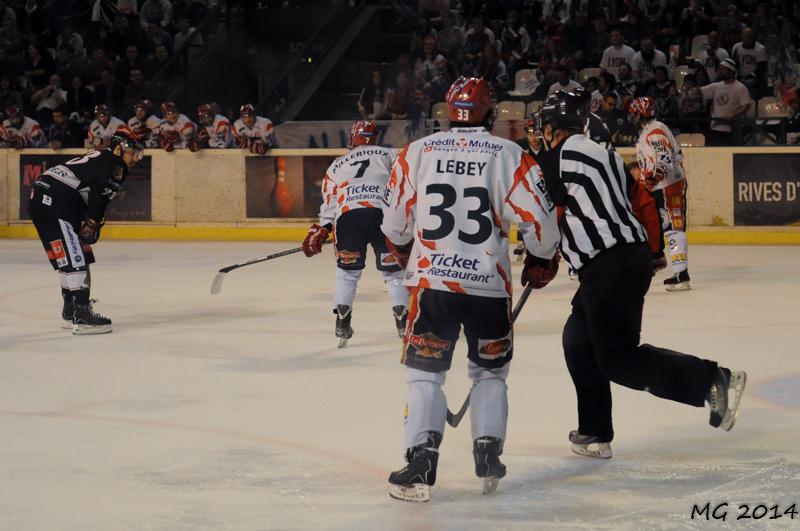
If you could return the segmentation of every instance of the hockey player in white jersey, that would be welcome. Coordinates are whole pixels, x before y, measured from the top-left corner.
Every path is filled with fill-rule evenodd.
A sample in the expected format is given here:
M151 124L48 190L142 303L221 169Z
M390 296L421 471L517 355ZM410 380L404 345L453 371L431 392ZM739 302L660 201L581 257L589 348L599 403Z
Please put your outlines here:
M427 501L436 478L439 448L444 432L447 403L442 387L462 325L468 347L468 373L473 382L470 394L473 452L476 475L483 480L485 494L493 491L507 470L500 460L506 435L508 405L506 380L513 351L511 314L512 280L508 248L510 223L517 223L528 249L544 273L533 285L541 288L555 276L558 262L555 245L559 238L556 214L536 162L515 143L489 134L494 117L495 99L487 80L461 77L451 86L446 99L452 128L415 141L400 152L394 164L384 208L383 230L388 244L406 266L405 284L410 288L411 299L402 357L408 386L404 434L407 466L389 475L389 496L406 501Z
M636 152L641 178L654 197L662 219L662 224L669 248L673 276L666 279L664 284L667 291L682 291L691 289L688 267L688 242L686 234L686 192L687 186L683 164L683 154L670 129L663 123L655 119L655 104L651 97L634 98L629 110L633 122L638 124L641 130L636 146Z
M15 106L11 106L6 109L6 118L2 123L0 130L0 139L5 146L17 149L43 147L46 145L47 140L43 132L39 123L35 120L24 115L19 107Z
M251 153L258 154L265 154L268 149L278 147L278 143L276 139L272 122L268 119L264 117L256 115L255 109L252 104L246 104L241 106L240 111L240 118L234 122L232 131L237 145L244 149L248 149Z
M150 112L151 106L150 100L145 99L133 104L134 116L128 120L128 127L136 136L139 141L147 148L155 148L159 147L158 136L158 130L163 120Z
M196 136L196 125L185 115L181 113L173 102L169 101L161 105L162 116L163 120L159 127L159 141L160 145L165 151L170 152L176 149L180 149L187 148L193 151L197 151Z
M231 123L227 118L219 114L215 113L213 104L207 103L199 106L197 110L198 120L197 140L200 148L207 148L218 149L232 147L232 142Z
M111 139L118 129L126 126L125 122L116 117L112 116L108 107L104 104L97 104L94 109L94 113L95 119L89 124L88 135L89 144L97 150L102 150L107 148L110 144Z
M323 178L322 187L323 202L320 209L319 222L312 225L303 243L304 254L309 257L321 252L322 245L332 231L334 237L337 266L333 311L336 316L335 334L339 339L339 348L344 347L353 333L351 322L354 301L358 283L366 263L367 246L371 245L375 254L376 266L385 278L397 331L402 338L406 327L408 291L403 284L403 271L393 254L387 249L385 239L380 230L383 215L381 204L386 191L394 155L393 150L376 145L379 132L373 121L356 121L350 130L348 143L349 153L334 160Z

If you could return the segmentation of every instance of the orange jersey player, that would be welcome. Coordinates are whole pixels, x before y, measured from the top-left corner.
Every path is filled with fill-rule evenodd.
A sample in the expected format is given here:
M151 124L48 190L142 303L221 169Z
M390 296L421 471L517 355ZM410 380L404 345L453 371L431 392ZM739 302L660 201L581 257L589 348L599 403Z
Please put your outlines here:
M198 123L197 140L201 148L209 148L218 149L231 147L233 144L233 139L231 131L231 123L226 117L214 112L215 104L206 103L199 106L197 111L198 117Z
M546 265L533 287L543 287L557 272L556 244L560 238L555 209L549 197L538 165L518 144L489 133L494 119L495 101L493 90L485 79L459 78L446 95L451 129L419 139L400 152L394 164L381 229L406 266L405 282L412 292L403 355L408 387L405 429L406 467L389 475L389 496L406 501L427 501L436 478L438 448L443 436L447 407L442 387L462 326L466 335L469 377L474 381L470 395L473 448L476 475L484 481L484 492L492 492L507 471L499 459L505 441L508 409L506 380L513 351L513 337L511 317L512 279L508 248L510 223L517 223L530 256Z
M252 104L244 104L240 109L240 118L235 121L233 125L233 135L238 146L244 149L249 149L252 153L261 154L266 153L267 149L279 147L276 139L272 122L268 119L264 117L256 115L255 109Z
M643 182L652 193L661 214L664 231L668 244L673 275L665 280L664 284L667 291L683 291L691 289L688 267L688 242L686 234L686 216L687 212L686 193L687 185L683 163L683 154L669 127L655 118L655 104L651 97L633 99L629 111L633 122L638 124L641 130L636 146L637 159Z
M373 121L356 121L350 130L347 154L335 159L326 172L322 184L323 202L320 209L319 222L312 225L303 244L305 255L311 256L320 252L322 244L333 231L334 236L337 270L333 309L337 317L335 332L339 340L339 347L344 347L354 331L350 325L357 286L366 263L367 246L371 246L375 255L376 266L385 278L397 330L401 338L405 331L408 301L408 292L403 283L403 271L388 248L380 228L383 217L381 207L389 179L394 153L392 149L377 145L379 132Z

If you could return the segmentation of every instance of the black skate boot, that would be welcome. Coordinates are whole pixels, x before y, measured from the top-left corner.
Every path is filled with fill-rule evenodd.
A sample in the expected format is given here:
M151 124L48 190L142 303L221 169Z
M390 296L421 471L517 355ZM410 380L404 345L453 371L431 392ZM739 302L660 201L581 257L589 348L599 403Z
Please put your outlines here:
M73 329L73 324L74 302L71 295L68 291L66 292L62 292L63 303L62 314L62 320L61 329Z
M336 310L333 312L337 315L336 319L335 334L338 339L339 337L338 348L342 348L346 346L348 341L352 336L354 332L350 324L352 315L352 307L347 305L337 305Z
M733 372L727 368L719 367L718 374L705 399L709 404L710 410L709 424L713 427L719 427L726 431L731 430L738 416L738 409L746 382L747 374L743 371ZM732 389L735 393L732 397L728 394Z
M612 457L610 441L605 441L596 436L582 435L576 430L572 430L569 435L569 439L571 443L571 450L578 455L602 459L608 459Z
M73 317L72 334L77 335L103 334L112 332L112 320L95 312L91 304L83 305L75 303Z
M438 449L442 440L442 434L430 431L426 443L406 450L405 459L408 464L402 469L391 473L389 477L389 496L395 499L412 502L426 502L430 500L430 487L435 484L439 453Z
M503 447L503 440L493 437L480 437L473 442L473 454L475 461L475 471L477 476L483 480L482 494L490 494L496 491L500 479L506 475L506 466L499 460L499 456L502 455Z
M672 292L675 291L686 291L691 290L690 278L687 270L666 279L663 281L666 291Z
M407 316L408 312L406 306L398 305L391 308L395 319L395 323L397 328L398 334L401 339L404 337L407 323Z
M62 311L62 323L61 328L71 330L73 326L74 303L72 295L68 292L64 293L62 291L62 297L64 301ZM90 306L96 304L100 300L92 298L89 301Z

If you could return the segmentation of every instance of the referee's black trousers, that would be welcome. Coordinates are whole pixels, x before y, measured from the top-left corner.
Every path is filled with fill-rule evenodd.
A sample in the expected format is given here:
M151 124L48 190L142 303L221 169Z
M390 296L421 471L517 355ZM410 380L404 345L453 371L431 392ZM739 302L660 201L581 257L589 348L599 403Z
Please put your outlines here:
M613 438L610 381L637 390L645 390L657 396L695 406L703 406L710 387L717 373L717 363L666 349L639 343L644 299L652 277L651 254L646 244L631 244L614 247L599 254L580 271L580 286L572 302L572 312L564 327L562 340L567 366L576 388L579 418L579 432L584 435L594 435L610 442Z

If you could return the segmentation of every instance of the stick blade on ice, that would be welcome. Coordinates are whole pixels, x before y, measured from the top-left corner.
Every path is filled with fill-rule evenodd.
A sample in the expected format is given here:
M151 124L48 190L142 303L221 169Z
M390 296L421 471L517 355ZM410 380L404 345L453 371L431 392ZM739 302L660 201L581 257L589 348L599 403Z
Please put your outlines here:
M220 292L223 281L226 273L220 270L215 276L213 280L211 285L210 292L212 295Z

